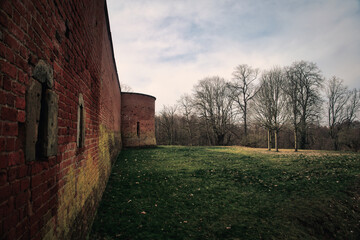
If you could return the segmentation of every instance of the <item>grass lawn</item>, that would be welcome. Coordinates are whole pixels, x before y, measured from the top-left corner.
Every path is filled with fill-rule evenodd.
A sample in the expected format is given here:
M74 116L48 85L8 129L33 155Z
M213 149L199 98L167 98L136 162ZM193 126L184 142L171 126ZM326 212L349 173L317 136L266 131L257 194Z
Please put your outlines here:
M194 147L160 146L155 148L123 150L115 164L93 225L90 239L360 239L360 154L317 151L302 151L295 153L291 150L283 150L279 153L264 150L239 147Z

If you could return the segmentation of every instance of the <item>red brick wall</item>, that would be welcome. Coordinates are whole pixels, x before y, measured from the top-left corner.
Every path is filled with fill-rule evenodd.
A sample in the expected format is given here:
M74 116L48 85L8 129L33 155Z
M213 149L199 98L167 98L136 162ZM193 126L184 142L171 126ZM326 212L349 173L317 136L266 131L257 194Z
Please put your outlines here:
M122 99L122 110L121 114L122 120L122 139L124 147L130 147L151 146L156 145L155 130L155 97L143 94L135 93L125 93L123 92L121 97Z
M0 0L0 239L83 239L91 223L109 175L112 162L121 149L120 124L121 98L116 69L114 62L106 9L105 0L78 0L74 1L64 0ZM58 97L58 151L56 156L30 161L25 160L25 140L26 104L25 97L30 85L34 81L33 72L40 59L53 69L54 90ZM78 148L76 142L79 93L83 94L85 115L85 147Z

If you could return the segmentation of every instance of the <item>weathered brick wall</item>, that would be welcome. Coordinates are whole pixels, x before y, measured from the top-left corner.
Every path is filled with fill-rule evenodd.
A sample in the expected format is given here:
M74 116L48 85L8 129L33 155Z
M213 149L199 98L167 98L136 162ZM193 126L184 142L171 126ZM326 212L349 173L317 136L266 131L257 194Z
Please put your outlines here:
M121 149L120 124L121 99L116 68L114 62L106 9L105 0L78 0L74 1L64 0L0 0L0 164L0 239L83 239L91 223L109 175L112 162ZM36 93L29 98L30 86L40 86L42 99L49 91L57 105L57 135L49 137L49 141L56 139L57 149L53 144L49 155L30 160L29 147L26 134L31 114L36 115L29 101L36 102ZM83 120L85 137L83 146L79 138L79 124ZM45 83L41 83L41 75L48 81L53 77L53 87L48 87ZM44 63L37 75L35 68ZM79 119L81 110L84 118ZM55 129L51 122L49 129Z
M138 93L131 93L123 92L121 97L122 101L122 110L121 114L122 122L122 139L124 147L130 147L151 146L156 145L155 130L155 102L156 98L152 96Z

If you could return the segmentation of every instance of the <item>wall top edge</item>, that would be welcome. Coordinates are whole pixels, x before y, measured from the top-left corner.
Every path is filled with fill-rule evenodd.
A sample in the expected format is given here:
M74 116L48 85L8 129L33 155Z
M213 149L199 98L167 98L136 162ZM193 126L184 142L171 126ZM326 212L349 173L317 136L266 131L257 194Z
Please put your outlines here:
M140 95L153 98L155 101L156 99L156 97L146 94L134 92L121 92L121 94L132 95Z

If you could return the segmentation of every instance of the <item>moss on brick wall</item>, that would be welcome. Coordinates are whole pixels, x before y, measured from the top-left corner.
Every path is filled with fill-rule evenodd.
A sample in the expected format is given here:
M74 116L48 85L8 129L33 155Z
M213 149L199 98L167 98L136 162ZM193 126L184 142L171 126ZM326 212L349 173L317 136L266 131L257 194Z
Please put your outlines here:
M20 1L2 0L0 4L0 174L0 239L84 239L89 229L109 176L112 164L121 150L121 121L120 117L121 105L120 88L114 59L106 6L104 0L55 1ZM26 159L26 111L31 111L32 105L27 102L25 97L32 83L41 80L43 73L52 72L51 82L51 90L57 98L57 131L56 135L57 149L49 154L39 154L37 149L31 149L32 157ZM33 118L34 136L28 141L38 141L37 135L40 127ZM38 65L46 66L46 71L39 71ZM42 91L46 92L49 86L42 84ZM79 122L84 126L78 127Z

